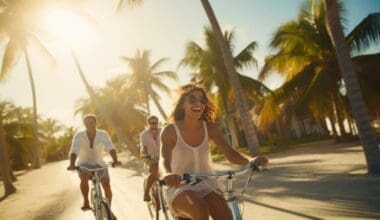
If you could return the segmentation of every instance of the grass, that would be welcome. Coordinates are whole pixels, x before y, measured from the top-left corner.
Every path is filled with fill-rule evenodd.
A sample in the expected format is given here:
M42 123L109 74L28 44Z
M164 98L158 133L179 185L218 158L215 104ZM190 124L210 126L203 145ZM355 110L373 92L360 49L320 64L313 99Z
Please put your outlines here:
M260 154L264 155L268 154L281 152L302 147L307 147L314 146L309 143L319 140L327 140L325 139L301 139L299 140L293 141L292 143L288 143L281 145L267 145L269 144L260 145ZM218 162L226 160L226 159L223 154L222 154L217 150L213 149L212 152L212 157L214 162ZM248 146L242 146L244 147L240 147L236 150L244 154L249 155L249 150Z

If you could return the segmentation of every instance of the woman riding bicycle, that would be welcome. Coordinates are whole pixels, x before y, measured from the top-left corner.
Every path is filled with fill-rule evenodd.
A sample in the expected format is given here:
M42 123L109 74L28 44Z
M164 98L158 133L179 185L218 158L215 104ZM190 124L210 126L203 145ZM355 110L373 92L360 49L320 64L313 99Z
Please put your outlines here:
M213 122L214 106L207 97L205 91L201 87L190 84L181 87L178 101L172 114L173 122L164 128L161 135L160 162L159 161L161 175L169 187L167 191L167 198L169 207L174 214L180 216L198 220L209 219L209 214L214 219L231 219L232 215L227 203L217 189L217 184L211 180L204 180L195 185L180 185L179 176L185 173L214 173L212 161L209 146L209 140L212 140L230 162L242 166L247 165L253 158L246 158L228 144L219 128ZM254 160L260 165L266 165L268 162L267 158L263 156L259 156Z

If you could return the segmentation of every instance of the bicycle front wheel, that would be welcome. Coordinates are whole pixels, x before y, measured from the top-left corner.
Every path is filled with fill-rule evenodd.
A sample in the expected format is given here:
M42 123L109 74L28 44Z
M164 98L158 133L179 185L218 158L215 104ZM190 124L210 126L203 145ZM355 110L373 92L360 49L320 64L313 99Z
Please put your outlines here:
M97 219L102 220L113 220L112 213L109 206L107 202L103 201L100 201L99 207L99 211L100 217L99 215Z

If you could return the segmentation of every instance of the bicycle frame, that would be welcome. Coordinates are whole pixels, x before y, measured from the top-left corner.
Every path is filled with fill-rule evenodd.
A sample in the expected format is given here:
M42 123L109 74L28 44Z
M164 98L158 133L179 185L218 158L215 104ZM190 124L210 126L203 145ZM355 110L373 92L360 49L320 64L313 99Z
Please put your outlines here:
M180 177L181 181L188 184L196 184L203 179L212 179L216 180L217 179L222 178L226 179L227 183L226 192L226 199L229 207L232 213L233 220L242 220L242 216L240 212L238 201L237 197L233 189L233 178L238 175L242 175L250 172L245 188L251 182L254 171L260 172L261 168L254 163L253 163L246 166L238 169L222 172L218 174L201 174L203 173L195 174L185 174ZM160 185L165 185L164 181L160 179ZM160 190L161 196L162 194L162 190ZM245 190L244 189L242 195L243 195ZM164 202L166 201L161 201Z
M155 217L155 219L159 219L159 213L161 209L161 204L159 192L158 183L155 181L151 187L149 191L150 197L151 195L151 200L146 202L148 207L149 213L151 217L151 218ZM148 175L144 173L142 173L142 175L144 178L144 189L145 191L145 186L147 179Z
M231 175L227 177L227 192L226 190L227 196L227 202L230 208L233 218L233 220L241 220L242 218L238 204L237 198L233 190L233 182L232 184L233 176Z
M108 205L109 208L109 202L107 198L102 196L104 195L103 194L101 188L101 177L103 177L99 174L103 171L104 172L107 167L112 165L110 164L109 164L105 166L106 167L92 169L84 167L78 167L78 170L84 170L90 173L90 179L92 183L91 192L91 197L93 208L92 210L96 218L96 220L101 220L102 218L101 217L102 213L101 212L100 205L102 201Z

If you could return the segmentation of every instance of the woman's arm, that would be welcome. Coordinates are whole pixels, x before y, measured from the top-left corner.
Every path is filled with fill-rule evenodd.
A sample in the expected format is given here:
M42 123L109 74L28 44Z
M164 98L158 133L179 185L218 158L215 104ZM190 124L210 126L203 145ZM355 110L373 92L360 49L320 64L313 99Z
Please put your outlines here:
M225 139L222 133L216 124L208 124L208 128L209 136L214 142L219 149L231 163L244 166L248 164L247 163L251 161L255 161L259 166L266 166L269 162L267 157L263 156L259 156L255 158L251 158L240 153L232 147L229 144Z
M245 165L247 165L250 160L247 156L244 156L232 147L229 144L225 139L222 133L216 124L212 123L209 123L207 127L208 127L208 131L210 139L215 143L218 148L231 163L244 166Z
M175 186L179 185L179 179L178 175L172 173L171 168L171 161L172 151L174 148L176 144L176 134L173 125L169 125L162 130L161 137L160 155L159 164L160 174L163 178L168 186Z

